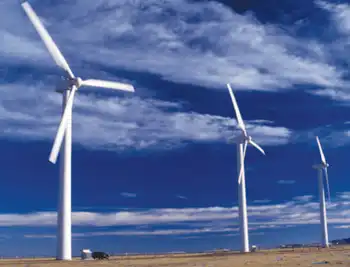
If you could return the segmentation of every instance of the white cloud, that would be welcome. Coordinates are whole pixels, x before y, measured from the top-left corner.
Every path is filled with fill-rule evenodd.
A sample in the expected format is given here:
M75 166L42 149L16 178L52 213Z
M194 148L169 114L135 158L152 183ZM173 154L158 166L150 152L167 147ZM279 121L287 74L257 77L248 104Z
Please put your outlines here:
M344 104L348 104L348 103L350 99L350 94L348 90L348 88L326 88L326 89L311 91L310 92L310 93L315 95L327 97L337 101L343 102Z
M203 237L203 234L237 235L239 230L238 207L206 207L204 208L152 209L139 211L103 212L73 212L72 220L74 227L73 238L84 238L104 236L192 236ZM250 235L262 235L266 229L273 230L295 227L302 225L319 225L319 205L318 201L310 202L311 196L296 196L292 201L276 204L267 204L248 206L249 224ZM44 226L56 226L56 212L39 212L30 214L0 214L0 226L14 227L19 226L43 227ZM341 198L335 198L332 204L328 205L327 210L328 224L334 228L345 229L350 228L349 201L345 201ZM25 235L26 238L56 238L54 233L37 234L33 231ZM108 229L102 230L105 226L115 226L113 230ZM88 231L78 226L90 227ZM104 227L94 231L92 227Z
M342 193L338 193L337 196L338 198L346 200L350 200L350 192L340 192Z
M265 204L270 202L272 201L267 199L264 199L260 200L254 200L253 203L260 204Z
M138 195L135 193L123 192L122 191L121 196L128 198L134 198Z
M46 22L48 29L74 67L79 68L81 60L110 66L154 73L168 80L212 87L222 87L228 81L237 88L247 88L265 90L274 90L300 84L312 84L322 86L329 86L342 83L341 72L327 62L321 45L314 40L300 39L287 33L275 25L260 23L251 16L238 15L228 7L217 2L195 2L183 0L165 0L160 2L155 0L126 0L120 1L104 0L96 2L95 0L78 0L74 5L64 2L56 3L55 8L42 5L39 14ZM44 51L44 46L39 44L39 38L18 5L9 0L4 1L2 10L6 10L0 24L0 32L4 36L8 36L0 46L0 56L5 59L32 60L33 64L37 64L44 60L48 61L50 57L39 54L38 50ZM90 20L85 20L88 13ZM38 5L32 4L36 10ZM23 53L15 53L18 49ZM194 22L193 17L197 18Z
M277 183L280 184L294 184L295 182L295 180L278 180Z
M32 4L74 70L84 75L124 81L113 74L103 71L100 65L89 64L86 60L96 62L105 66L112 65L114 70L118 67L135 70L150 71L172 80L208 85L219 85L226 90L219 70L214 76L207 73L212 71L213 61L225 61L221 67L222 72L228 63L233 69L242 68L248 73L254 73L253 67L235 66L244 64L236 56L236 45L230 48L233 57L230 64L223 56L198 48L190 43L200 39L206 43L207 31L222 27L227 39L232 40L230 24L237 21L242 29L242 39L237 46L247 47L243 43L250 42L247 38L256 33L267 39L272 38L263 27L250 19L233 14L225 7L216 3L191 3L181 0L176 3L166 0L160 5L158 1L119 1L104 0L99 2L88 0L81 1L69 6L69 13L65 2L57 3L54 14L50 14L53 9L43 5L38 10L36 2ZM139 97L144 90L133 81L128 81L135 85L136 93L121 97L99 98L95 96L78 94L75 100L73 115L73 142L91 148L121 150L130 149L160 148L165 149L183 145L189 142L224 142L230 136L237 134L233 129L235 122L230 118L183 111L181 104L148 98L144 99ZM0 61L6 70L5 76L16 76L10 82L0 84L0 126L2 130L0 137L7 138L23 138L52 141L57 128L61 111L61 96L51 91L58 80L49 67L54 65L53 61L18 3L6 0L1 3L0 22L0 35L5 36L0 44ZM246 124L250 132L261 145L287 144L292 133L289 129L276 126L270 121L255 120ZM188 19L196 13L204 20L197 25L188 24ZM179 16L169 16L169 21L161 21L160 16L167 10L172 10ZM30 66L30 71L24 69L16 75L10 74L23 66ZM208 17L203 15L208 11L211 15L213 24L208 28ZM271 39L271 49L275 46L274 54L281 50ZM230 43L222 39L226 45L218 50L226 51ZM172 31L177 27L182 25L184 31ZM196 37L188 34L198 28ZM89 21L84 20L87 13L90 17ZM111 6L110 12L102 7ZM208 41L212 45L216 46L217 42ZM258 47L256 53L263 54ZM270 80L265 76L264 81ZM220 47L213 47L213 51Z
M210 208L195 208L173 209L154 209L143 211L130 211L108 212L103 212L99 213L95 212L72 212L72 218L73 224L79 226L109 226L155 224L169 223L203 220L230 219L234 218L238 215L233 212L227 212L237 210L234 208L208 207ZM38 213L24 214L0 214L0 226L52 226L56 224L56 212L36 212Z
M51 235L41 234L37 235L33 234L34 235L30 234L27 234L23 236L26 238L41 239L55 239L56 237L56 235Z
M225 89L225 83L229 81L238 89L277 90L299 84L313 84L320 88L345 87L341 71L327 62L327 49L315 40L300 39L285 32L275 25L261 24L251 16L237 15L229 8L216 2L191 2L184 0L166 1L154 1L124 0L120 2L111 0L77 0L73 6L63 2L57 3L54 9L44 4L37 9L37 3L32 3L74 70L83 76L123 80L102 68L110 66L113 70L124 69L154 73L167 80ZM229 118L183 111L180 104L152 99L142 99L137 96L146 89L138 87L137 81L128 81L135 85L137 93L121 98L98 99L93 96L77 95L73 117L73 141L91 148L118 149L170 148L190 142L224 142L231 133L231 128L235 123ZM0 62L4 66L0 71L6 77L20 66L31 66L31 71L18 72L19 78L14 77L14 83L0 84L0 126L4 137L52 140L58 123L61 103L60 96L46 90L58 81L49 67L55 65L19 4L9 0L1 2L0 23L0 33L4 38L0 45ZM247 122L250 133L260 145L273 145L288 144L293 133L287 128L275 126L271 121L253 120ZM330 89L315 91L326 96ZM197 22L190 21L193 16L198 18ZM169 11L173 16L164 16ZM156 91L162 88L149 88ZM35 82L38 78L43 82Z
M316 1L316 2L319 6L320 7L329 12L333 21L333 24L336 29L341 33L348 35L350 32L350 5L348 4L335 4L328 2L318 0L320 1Z
M350 227L350 225L336 225L332 228L341 229L349 229Z
M298 133L292 137L295 139L290 142L311 142L314 146L317 151L317 146L315 142L315 137L316 135L320 137L323 147L329 146L330 147L335 148L343 146L349 144L350 140L350 130L348 121L343 123L339 123L316 128L310 131L306 131L303 133Z
M293 200L303 202L308 202L312 200L313 198L313 196L311 195L305 195L301 196L297 196L293 198Z
M169 208L155 209L135 210L111 212L73 212L72 217L73 225L78 226L96 226L100 227L109 226L136 226L153 225L151 230L169 230L167 229L152 229L161 225L170 227L173 225L181 225L191 229L220 229L238 226L238 207L204 207L202 208ZM307 195L305 196L297 196L291 201L278 204L267 204L248 206L249 221L249 226L252 230L281 227L305 224L319 224L319 204L317 200L311 202L311 196ZM56 225L56 212L36 212L29 214L0 214L0 226L52 226ZM327 211L328 220L330 224L350 224L350 215L348 211L350 205L350 201L344 201L341 197L333 199L332 204L328 204Z
M188 199L188 198L182 195L177 195L176 197L180 199Z
M191 142L225 142L229 136L238 135L234 118L216 116L192 112L188 113L182 112L181 104L151 99L142 99L138 97L112 97L99 99L92 95L78 94L75 100L73 112L73 142L78 143L86 147L118 150L129 149L135 149L158 148L165 149ZM33 87L23 84L16 84L0 85L0 126L3 130L0 136L10 138L20 138L24 136L29 139L46 140L52 141L59 123L61 108L61 95L45 90L44 84L40 83ZM285 128L261 123L251 123L247 120L247 126L250 132L261 145L272 145L287 144L292 132Z
M72 217L74 226L118 226L118 229L102 231L78 231L77 227L72 236L76 238L82 237L105 236L196 236L200 237L204 234L237 235L239 230L238 219L238 208L216 207L209 207L205 208L165 209L152 209L141 211L118 212L114 213L74 212ZM258 235L263 234L266 229L273 230L284 228L296 227L302 225L319 225L319 203L307 201L308 197L300 196L291 201L279 204L270 204L255 206L248 206L249 224L249 230L252 235ZM54 226L56 222L54 211L46 213L18 214L4 214L0 215L0 226ZM327 208L328 223L334 228L346 229L350 227L350 217L348 210L350 206L350 202L337 198ZM25 238L55 238L55 234L48 233L42 234L33 234L25 234ZM147 225L151 227L142 227Z
M72 236L75 237L85 237L108 236L157 236L182 235L205 234L217 233L216 234L231 232L237 232L240 228L219 228L215 229L211 228L199 228L197 229L170 229L162 230L140 231L113 231L95 232L73 233ZM24 235L25 238L56 238L56 235L36 235Z

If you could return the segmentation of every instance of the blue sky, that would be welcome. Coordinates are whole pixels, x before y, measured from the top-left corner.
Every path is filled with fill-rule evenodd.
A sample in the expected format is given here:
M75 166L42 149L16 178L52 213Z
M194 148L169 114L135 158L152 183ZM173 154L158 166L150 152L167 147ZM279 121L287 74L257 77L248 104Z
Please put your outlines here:
M350 140L348 55L350 35L350 4L339 1L309 1L309 5L301 1L264 1L264 5L253 0L228 6L227 1L143 0L111 0L37 1L31 0L31 4L62 51L74 72L83 78L107 79L132 83L136 89L135 94L81 88L75 100L73 114L73 160L72 181L73 229L73 254L85 247L117 253L129 252L200 251L223 247L235 249L239 248L237 201L236 146L225 141L238 133L232 105L225 83L231 83L249 132L265 150L266 157L250 147L247 152L246 167L248 212L251 244L266 246L297 242L316 242L320 240L317 186L317 173L311 166L320 160L314 135L319 135L328 162L332 202L328 207L330 239L348 237L350 196L350 185L347 175ZM17 1L3 0L0 4L0 125L0 146L2 150L0 164L2 183L0 197L0 250L2 255L55 255L55 246L58 166L47 161L60 116L62 98L54 92L61 75Z

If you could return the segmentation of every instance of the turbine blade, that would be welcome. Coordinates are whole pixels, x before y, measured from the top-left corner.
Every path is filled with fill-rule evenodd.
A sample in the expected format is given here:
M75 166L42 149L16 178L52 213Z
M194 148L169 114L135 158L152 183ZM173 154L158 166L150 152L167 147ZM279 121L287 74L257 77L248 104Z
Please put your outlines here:
M245 136L246 136L246 132L245 125L242 118L237 102L233 93L233 91L229 83L227 83L227 87L229 91L230 95L233 105L236 115L238 126L243 131Z
M89 86L100 87L113 89L125 91L134 92L135 91L133 86L132 85L123 83L115 82L100 80L92 79L82 80L82 85Z
M67 62L66 61L58 48L45 28L34 11L31 6L28 2L23 2L21 5L38 33L57 65L66 71L71 78L75 78Z
M249 143L250 144L252 145L259 150L262 154L266 155L263 149L256 143L252 140L250 140Z
M71 91L67 102L65 107L57 133L54 142L49 158L49 161L55 164L61 147L67 125L68 120L70 115L72 111L74 96L77 89L74 85Z
M318 147L320 152L322 163L326 164L326 160L321 146L318 136L316 136L316 140L318 144Z
M244 161L246 153L248 143L246 142L245 141L243 155L244 155L243 158Z
M331 202L330 193L329 183L328 174L327 168L328 167L324 168L326 181L327 187L327 191L329 204Z
M243 151L243 160L242 158L243 164L241 164L241 167L238 179L238 184L242 183L241 182L244 169L244 163L247 147L247 143L245 140Z

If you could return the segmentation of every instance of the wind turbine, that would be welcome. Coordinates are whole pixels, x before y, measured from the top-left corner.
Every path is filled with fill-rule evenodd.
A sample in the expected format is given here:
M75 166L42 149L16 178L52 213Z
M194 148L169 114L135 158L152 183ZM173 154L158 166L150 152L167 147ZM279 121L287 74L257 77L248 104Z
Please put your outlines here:
M233 91L229 83L227 85L231 98L236 115L238 126L241 130L242 134L233 140L237 143L237 162L238 180L239 188L238 192L239 200L239 217L240 223L241 245L241 252L249 252L248 222L247 216L246 193L245 180L244 161L248 144L253 146L265 155L264 151L258 144L253 141L251 136L249 136L247 132L241 115L238 106L237 102L233 93Z
M83 80L79 77L75 77L67 62L56 45L32 8L27 1L21 3L24 10L54 60L59 67L64 70L66 78L66 88L60 91L63 95L63 112L53 146L49 157L49 161L55 164L60 150L61 150L59 193L58 217L57 222L58 226L57 241L57 254L56 259L61 260L72 260L71 243L72 243L71 236L71 151L72 131L71 126L73 101L75 93L81 86L101 87L125 91L134 92L134 88L132 85L114 82L92 79ZM62 142L63 146L61 149Z
M322 235L321 238L321 243L323 247L329 247L328 238L327 218L326 213L326 208L325 195L323 179L323 172L324 170L327 187L328 195L328 199L330 202L330 191L329 186L328 173L327 168L329 165L326 161L318 136L316 136L316 139L318 146L321 158L321 163L319 164L314 165L313 168L317 169L318 173L318 186L319 190L320 206L320 219Z

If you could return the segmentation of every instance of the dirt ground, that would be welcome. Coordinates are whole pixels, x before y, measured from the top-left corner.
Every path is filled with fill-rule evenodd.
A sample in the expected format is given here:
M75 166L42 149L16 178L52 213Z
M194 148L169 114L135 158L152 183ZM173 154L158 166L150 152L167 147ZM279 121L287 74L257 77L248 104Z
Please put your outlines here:
M46 267L55 266L59 267L90 266L92 267L97 266L140 267L208 267L241 267L245 266L252 267L275 267L316 266L350 266L350 247L345 247L341 248L326 249L320 250L314 249L279 250L262 251L246 254L231 253L227 254L223 253L221 255L195 254L144 256L113 257L108 260L96 261L98 260L86 261L75 259L69 262L62 262L49 259L32 259L10 260L0 260L0 267L4 266L33 267Z

